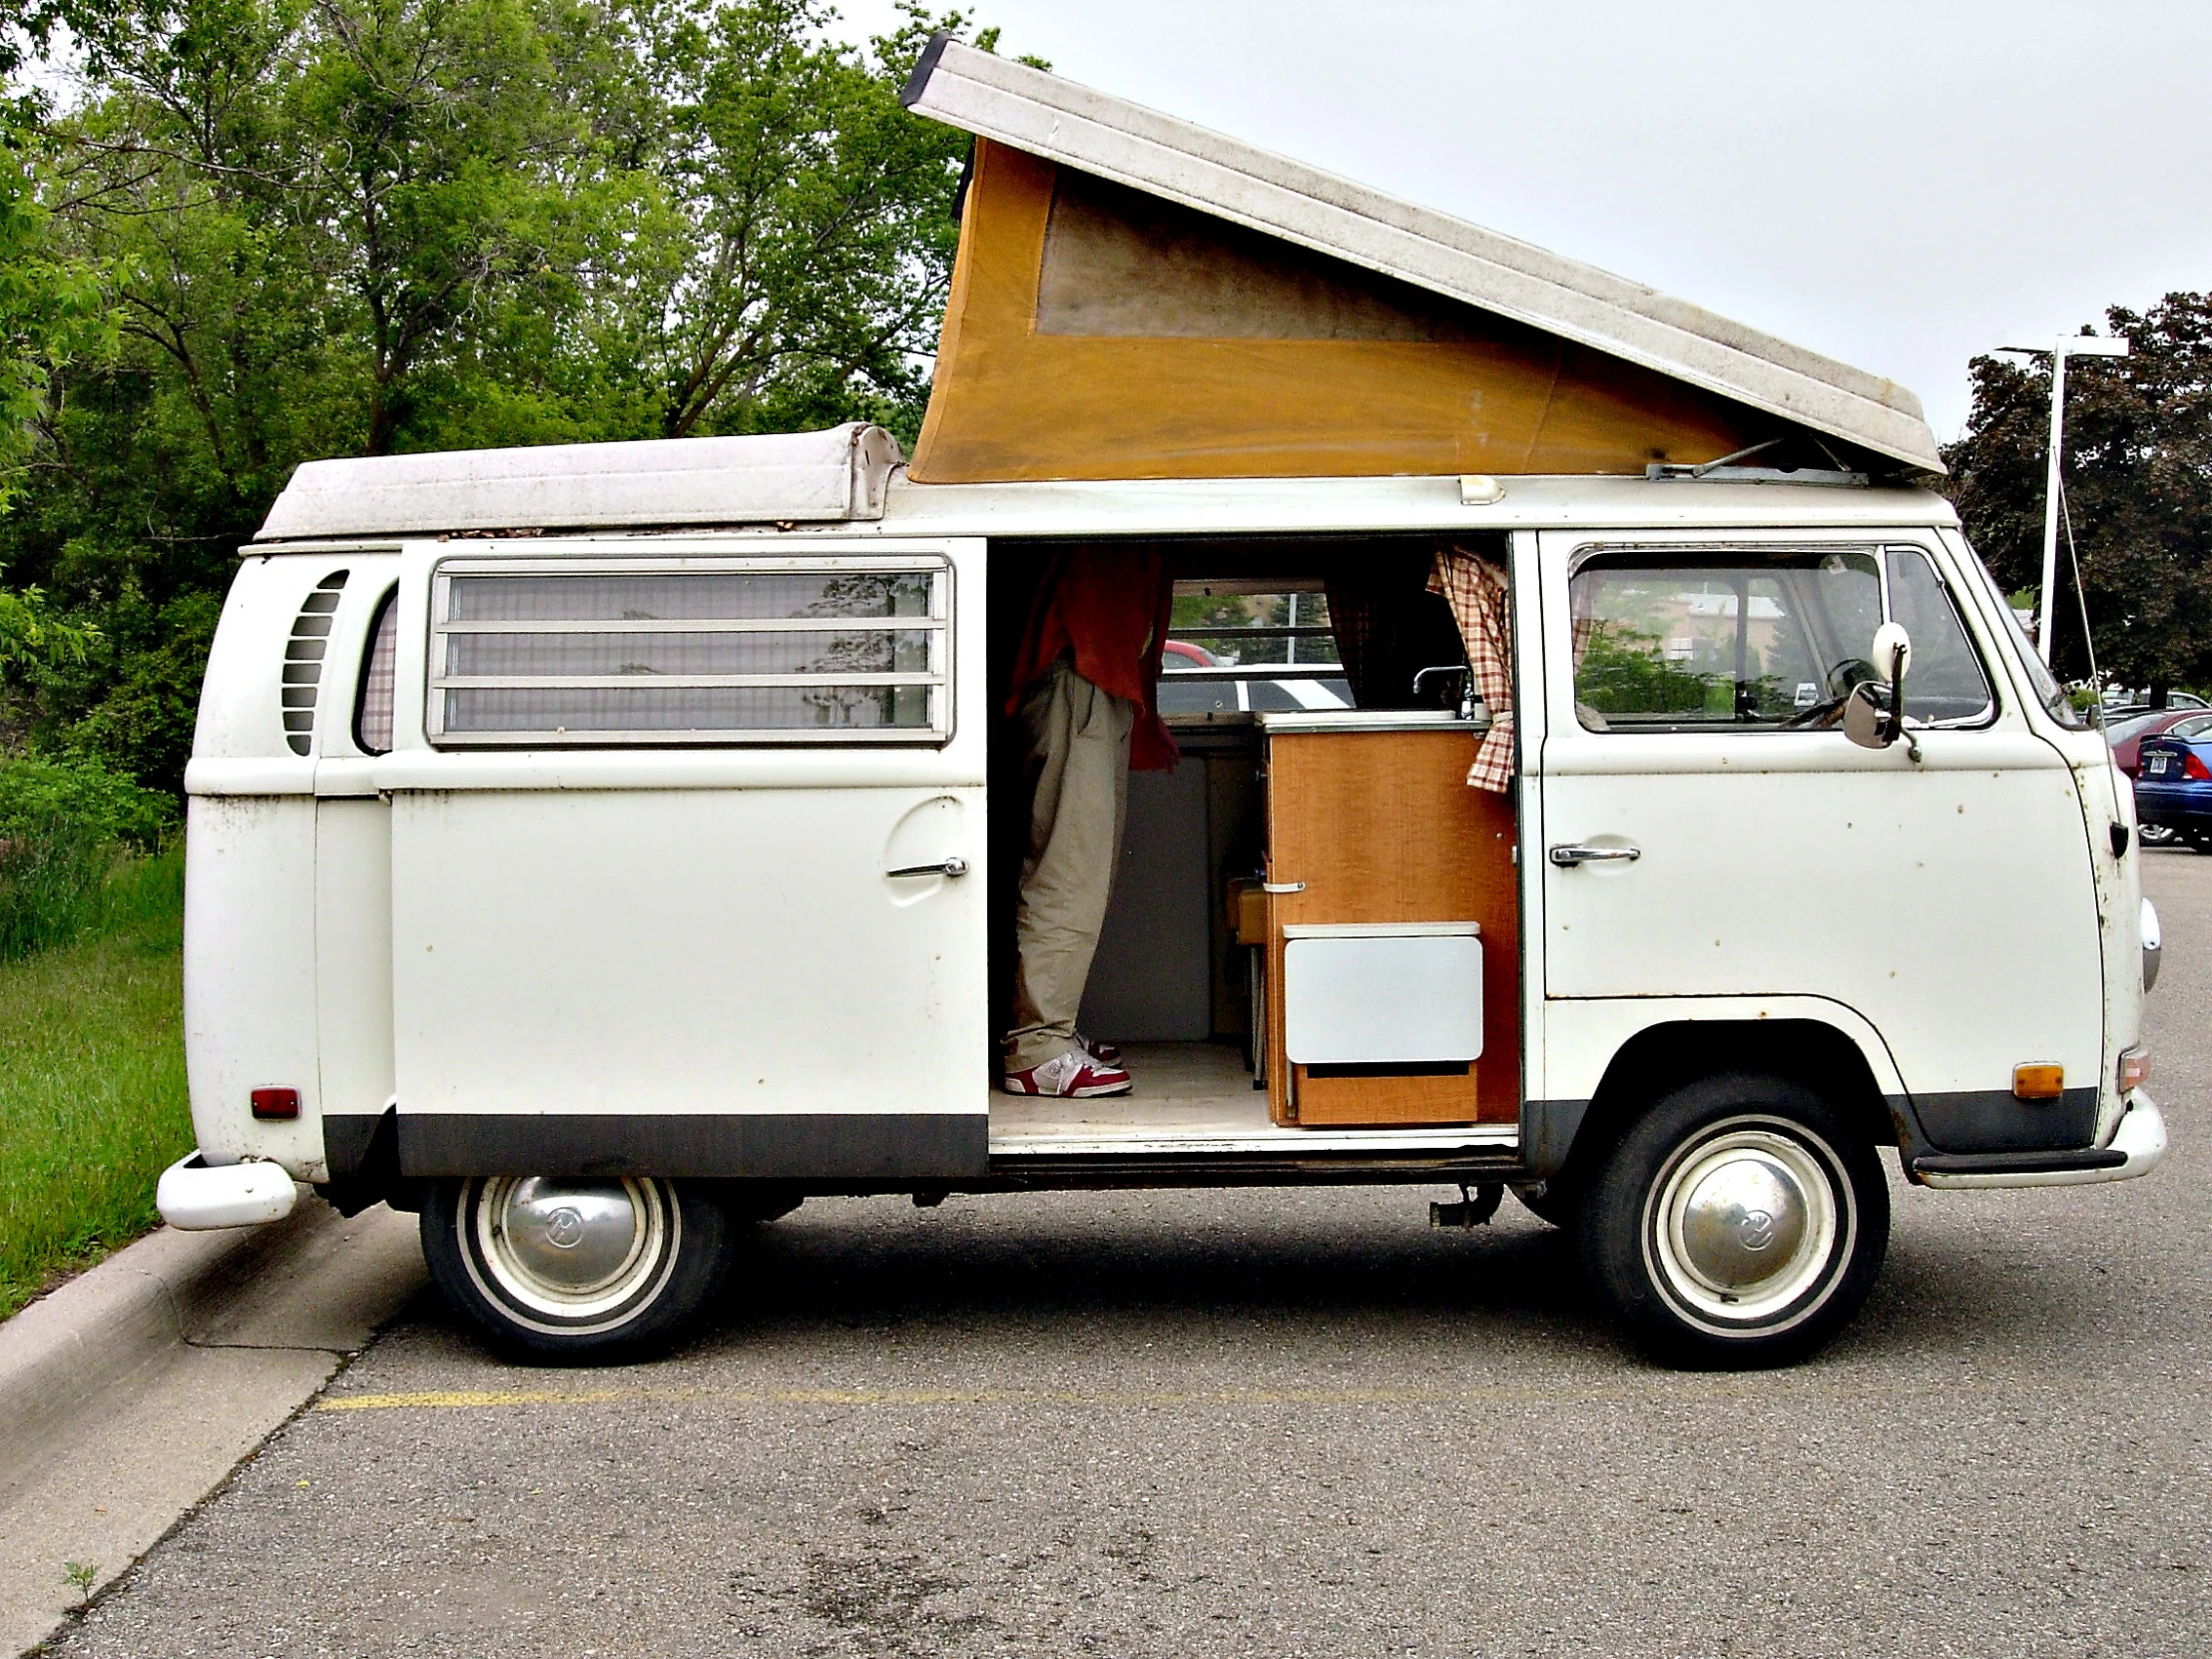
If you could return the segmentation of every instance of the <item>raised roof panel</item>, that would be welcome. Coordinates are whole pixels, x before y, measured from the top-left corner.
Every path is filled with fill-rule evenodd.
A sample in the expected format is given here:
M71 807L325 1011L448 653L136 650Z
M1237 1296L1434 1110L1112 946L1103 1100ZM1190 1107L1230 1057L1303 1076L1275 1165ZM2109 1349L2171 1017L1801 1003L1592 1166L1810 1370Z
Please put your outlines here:
M308 462L297 468L258 534L257 541L502 530L869 521L881 518L890 472L902 460L895 438L878 426L850 422L828 431L494 449Z
M1647 404L1673 460L1714 460L1739 436L1803 430L1930 473L1943 467L1917 397L1903 387L1610 274L953 40L935 42L902 95L912 110L977 135L984 216L972 190L931 413L913 475L947 482L1057 476L1189 476L1293 470L1280 455L1245 454L1240 433L1217 432L1212 463L1202 433L1212 410L1274 404L1299 384L1327 393L1345 360L1347 408L1368 401L1368 385L1404 380L1397 356L1441 386L1432 402L1460 397L1467 370L1531 399L1554 371L1580 404L1565 410L1591 452L1634 449ZM994 428L1009 412L1007 395L1041 373L1079 391L1086 376L1160 407L1158 374L1182 374L1190 384L1192 444L1129 454L1135 470L1068 471L1063 453L1024 464ZM1324 259L1320 269L1269 257L1263 244L1208 246L1185 225L1150 222L1094 191L1070 196L1049 173L1072 170ZM1426 455L1444 437L1418 398L1402 424L1416 438L1402 463L1382 440L1360 472L1442 471ZM1472 307L1505 327L1439 316L1401 298L1397 284ZM1530 463L1488 471L1585 470L1537 458L1552 411L1530 405ZM993 146L1049 166L1034 178L1012 165L985 179ZM977 410L992 414L974 447L954 442ZM1386 280L1382 288L1346 282L1329 268L1356 268ZM1053 437L1038 408L1004 428ZM1348 445L1298 439L1324 467ZM1060 418L1085 426L1107 406L1079 412L1067 397ZM1564 354L1550 364L1527 336L1544 336ZM1064 226L1068 259L1053 247L1053 220ZM964 375L982 396L959 403ZM1628 470L1610 459L1587 470Z

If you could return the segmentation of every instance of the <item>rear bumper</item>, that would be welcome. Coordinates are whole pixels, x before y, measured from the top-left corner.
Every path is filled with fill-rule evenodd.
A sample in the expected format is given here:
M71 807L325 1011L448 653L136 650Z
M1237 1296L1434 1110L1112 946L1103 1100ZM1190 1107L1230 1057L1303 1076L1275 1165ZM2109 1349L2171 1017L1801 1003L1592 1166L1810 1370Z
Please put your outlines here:
M2009 1188L2084 1185L2136 1179L2151 1172L2166 1156L2167 1138L2162 1116L2152 1099L2141 1089L2129 1095L2128 1105L2108 1146L2077 1151L1970 1154L1925 1154L1913 1160L1913 1173L1930 1187L1945 1189Z
M293 1209L298 1192L291 1176L276 1163L259 1162L210 1167L197 1151L168 1168L159 1179L156 1197L158 1211L167 1225L182 1231L212 1230L258 1225L282 1219Z

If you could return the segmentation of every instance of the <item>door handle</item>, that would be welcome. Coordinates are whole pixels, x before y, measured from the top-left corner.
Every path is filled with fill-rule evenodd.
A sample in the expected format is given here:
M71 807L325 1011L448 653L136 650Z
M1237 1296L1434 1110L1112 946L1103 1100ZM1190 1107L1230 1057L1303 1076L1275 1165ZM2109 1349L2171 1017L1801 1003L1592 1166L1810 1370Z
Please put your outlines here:
M1571 867L1591 861L1633 861L1641 857L1641 849L1633 845L1603 846L1584 844L1561 844L1549 847L1547 854L1549 860L1554 866Z
M1273 894L1283 894L1303 892L1308 884L1302 881L1270 882L1262 881L1262 891Z
M965 859L957 855L950 855L936 862L895 868L885 872L886 878L898 878L932 876L961 877L968 873L969 865Z

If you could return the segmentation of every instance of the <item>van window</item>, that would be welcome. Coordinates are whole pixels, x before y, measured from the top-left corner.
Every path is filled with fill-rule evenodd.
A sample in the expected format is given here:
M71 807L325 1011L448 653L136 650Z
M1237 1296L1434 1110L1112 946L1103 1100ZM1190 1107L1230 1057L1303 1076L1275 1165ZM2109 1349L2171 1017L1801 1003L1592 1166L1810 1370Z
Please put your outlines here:
M1905 680L1906 717L1934 726L1979 725L1995 713L1988 678L1950 598L1924 552L1916 548L1892 548L1887 551L1890 579L1890 616L1906 628L1912 642L1911 662Z
M1163 652L1158 707L1163 716L1342 709L1353 706L1352 689L1342 662L1328 596L1319 577L1304 582L1279 580L1185 579L1175 582L1169 634Z
M434 572L429 714L435 745L577 746L943 740L950 735L950 569L941 558L499 562L446 561Z
M396 585L380 599L359 678L353 730L356 746L367 755L388 754L393 745L396 630Z
M1574 626L1575 698L1582 725L1597 731L1793 730L1831 726L1852 687L1874 675L1866 656L1882 617L1881 573L1872 550L1779 549L1766 551L1657 550L1592 556L1575 569L1570 586Z

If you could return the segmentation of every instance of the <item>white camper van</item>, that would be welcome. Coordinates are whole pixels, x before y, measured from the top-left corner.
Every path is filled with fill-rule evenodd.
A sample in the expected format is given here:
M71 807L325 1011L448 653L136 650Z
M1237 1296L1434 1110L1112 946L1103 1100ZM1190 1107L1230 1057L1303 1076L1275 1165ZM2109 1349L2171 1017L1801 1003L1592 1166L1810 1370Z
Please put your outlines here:
M1761 1364L1809 1352L1851 1316L1881 1266L1890 1216L1882 1148L1929 1187L2015 1187L2132 1179L2164 1154L2138 1033L2158 937L2139 887L2130 799L1925 478L1940 465L1910 393L1619 280L954 44L918 69L908 103L978 134L937 384L911 463L880 429L323 462L300 468L244 558L212 655L189 787L186 1030L199 1151L163 1178L162 1210L178 1226L239 1225L282 1214L300 1180L345 1206L414 1208L437 1283L492 1333L543 1356L615 1350L667 1335L717 1283L738 1228L819 1196L1349 1182L1463 1187L1442 1220L1485 1220L1505 1191L1578 1237L1597 1284L1640 1340L1697 1363ZM1014 1097L998 1089L1015 879L1029 820L1005 680L1031 588L1056 550L1105 542L1158 552L1181 600L1165 710L1182 763L1132 780L1126 836L1084 1022L1128 1051L1134 1093L1090 1101ZM1477 559L1505 582L1503 633L1473 649L1428 578L1446 558ZM1486 743L1506 776L1469 785Z

